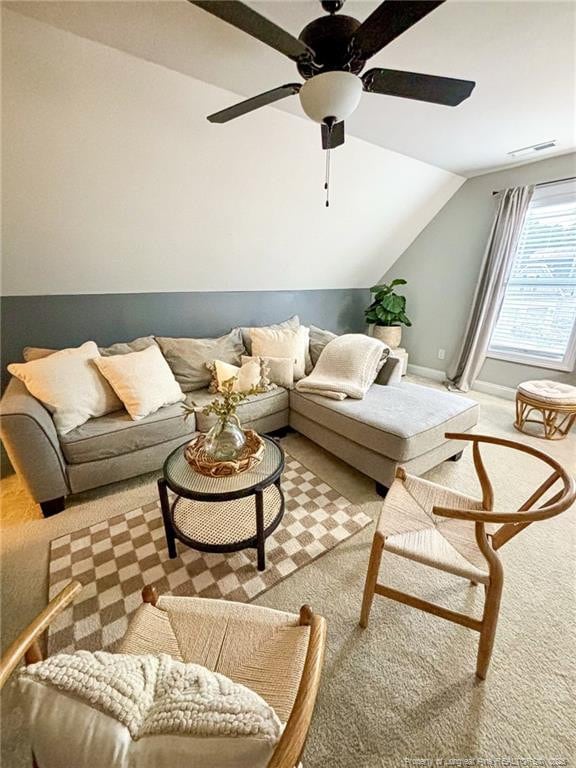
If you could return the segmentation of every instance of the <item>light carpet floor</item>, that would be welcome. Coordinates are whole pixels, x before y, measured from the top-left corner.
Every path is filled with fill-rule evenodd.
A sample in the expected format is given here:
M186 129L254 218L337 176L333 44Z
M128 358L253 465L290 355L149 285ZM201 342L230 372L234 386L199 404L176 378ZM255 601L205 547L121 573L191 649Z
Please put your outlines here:
M574 734L575 645L575 564L574 513L574 509L550 521L533 524L502 551L505 573L504 594L491 669L486 683L476 683L474 673L477 635L472 631L376 596L368 630L358 629L358 617L373 525L259 597L255 603L292 611L307 601L328 620L328 648L321 689L304 761L306 768L370 768L392 766L452 765L471 758L528 766L570 765L576 753ZM49 541L55 537L134 508L155 498L154 476L147 476L79 496L64 513L44 521L12 479L3 484L2 537L2 600L3 648L26 624L46 601ZM465 581L385 553L380 580L454 609L481 612L482 592ZM377 500L372 482L302 437L290 434L284 441L290 453L354 503ZM545 475L528 456L506 452L488 454L488 466L494 471L498 508L516 508ZM513 429L513 403L483 394L472 395L481 403L481 418L477 431L522 440L547 451L576 473L576 436L554 443L522 436ZM2 765L11 768L30 766L23 717L14 688L7 686L2 699ZM447 462L428 473L427 477L468 494L477 490L469 448L460 463Z

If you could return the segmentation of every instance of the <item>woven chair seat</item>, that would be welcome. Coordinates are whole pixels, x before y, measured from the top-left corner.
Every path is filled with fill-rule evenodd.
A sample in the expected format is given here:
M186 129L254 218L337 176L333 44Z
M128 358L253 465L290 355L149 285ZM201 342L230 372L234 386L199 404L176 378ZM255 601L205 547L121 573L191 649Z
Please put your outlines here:
M252 605L202 598L161 596L155 607L144 603L136 612L118 649L121 653L166 653L183 662L199 664L220 673L258 693L276 712L282 722L286 722L293 707L304 666L310 634L310 626L299 626L299 616Z
M489 583L488 564L476 543L474 522L448 519L433 515L433 506L461 509L481 510L483 505L480 501L419 478L407 475L405 480L395 479L382 506L377 528L384 538L384 549L404 557L477 582ZM485 529L490 533L498 527L489 524Z

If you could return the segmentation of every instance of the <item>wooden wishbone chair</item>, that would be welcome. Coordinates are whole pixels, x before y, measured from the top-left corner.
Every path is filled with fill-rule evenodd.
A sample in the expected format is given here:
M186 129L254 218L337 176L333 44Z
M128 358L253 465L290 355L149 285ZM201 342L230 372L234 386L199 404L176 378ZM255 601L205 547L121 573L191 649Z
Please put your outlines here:
M294 701L286 725L266 768L296 768L299 764L310 727L320 682L326 639L326 622L323 617L313 613L309 606L305 605L300 608L299 627L309 627L308 644ZM82 589L82 585L77 581L72 581L61 591L8 648L0 660L0 690L23 660L28 665L42 660L41 637L58 614L68 606ZM142 590L143 604L155 607L159 597L154 587L147 586ZM247 622L254 606L245 604ZM44 765L39 766L32 755L32 768L51 768ZM172 598L172 600L195 601L203 598ZM228 603L232 610L240 604ZM70 766L70 768L83 768L80 766ZM59 734L54 734L55 739L59 739Z
M523 443L485 435L446 433L448 440L464 440L472 442L474 466L482 489L482 501L455 492L426 480L408 475L401 466L382 506L373 542L365 585L360 622L361 627L367 627L374 594L384 596L480 632L476 674L481 680L485 679L493 648L503 584L503 567L496 551L534 522L550 518L568 509L576 498L575 481L560 464L543 452ZM453 611L378 583L379 567L384 550L469 579L473 585L483 581L485 588L485 603L481 620ZM480 444L495 445L529 454L551 467L552 473L515 512L494 512L494 492L480 453ZM534 506L558 481L562 486L544 505Z

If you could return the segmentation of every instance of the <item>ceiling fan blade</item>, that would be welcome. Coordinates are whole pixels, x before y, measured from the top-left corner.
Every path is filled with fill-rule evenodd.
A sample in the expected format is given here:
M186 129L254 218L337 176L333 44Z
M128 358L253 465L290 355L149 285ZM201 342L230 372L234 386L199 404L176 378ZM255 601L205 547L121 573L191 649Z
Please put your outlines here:
M456 106L469 97L476 84L472 81L388 69L374 68L366 72L362 77L364 85L364 90L368 92L394 96L450 106Z
M301 87L300 83L293 83L284 85L250 98L230 107L208 116L209 121L215 123L224 123L291 95L298 93Z
M328 125L324 124L321 125L322 147L324 150L329 149L333 149L343 144L344 144L345 138L344 121L341 121L333 125L331 131Z
M188 0L193 4L254 37L297 62L309 60L315 55L312 50L301 41L245 4L236 0Z
M384 0L368 17L355 32L352 39L352 44L364 60L373 56L384 47L442 4L446 0Z

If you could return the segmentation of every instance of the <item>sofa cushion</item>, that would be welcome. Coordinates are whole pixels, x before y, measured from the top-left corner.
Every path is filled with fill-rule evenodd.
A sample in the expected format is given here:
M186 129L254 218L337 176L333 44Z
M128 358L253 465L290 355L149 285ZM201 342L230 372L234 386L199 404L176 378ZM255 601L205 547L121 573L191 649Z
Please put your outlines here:
M260 419L287 410L289 406L289 398L287 390L279 387L260 394L252 396L238 407L237 413L242 425L247 426ZM187 399L188 403L194 402L199 408L203 408L218 396L205 389L191 393ZM215 417L211 415L205 415L200 411L196 411L196 427L201 432L207 432L215 422Z
M385 386L374 384L362 400L347 399L342 401L329 400L319 395L306 394L293 390L290 394L290 407L299 414L335 432L388 458L398 461L407 461L441 445L446 441L444 435L448 431L466 431L476 424L478 417L478 404L462 396L406 382Z
M169 442L180 436L183 443L197 431L207 432L214 423L214 417L205 415L199 412L184 421L182 404L178 403L163 408L135 423L125 410L118 411L96 419L91 419L81 426L61 437L62 450L67 461L71 464L78 464L110 458ZM278 388L252 397L238 407L238 415L242 424L247 425L262 418L287 410L289 406L288 391ZM186 403L193 401L201 408L218 396L203 389L189 394Z
M160 409L154 413L138 421L133 421L125 410L118 411L99 418L89 420L79 427L61 437L61 447L67 461L71 464L79 464L111 458L171 441L180 436L183 442L195 432L196 427L194 415L184 421L182 404L178 403Z

